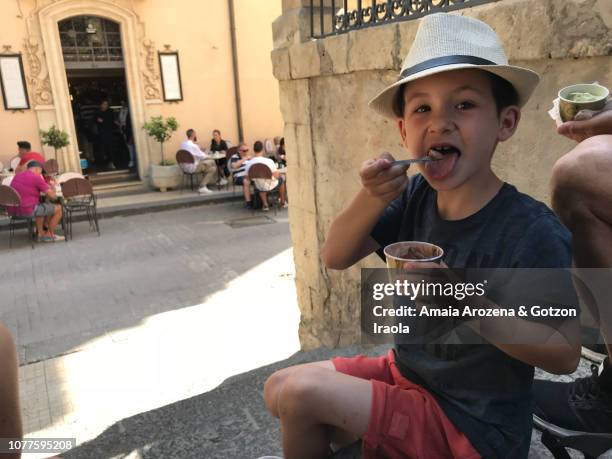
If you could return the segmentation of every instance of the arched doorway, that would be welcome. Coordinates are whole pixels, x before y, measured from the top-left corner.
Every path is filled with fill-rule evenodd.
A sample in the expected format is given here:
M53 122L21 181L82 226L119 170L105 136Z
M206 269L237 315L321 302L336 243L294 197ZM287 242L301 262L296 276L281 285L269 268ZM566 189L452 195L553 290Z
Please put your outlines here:
M99 16L80 15L66 18L58 22L59 35L73 116L77 143L81 158L86 160L87 172L94 178L108 180L113 177L119 180L137 178L136 169L137 158L128 100L128 88L126 80L120 23Z
M66 67L64 61L58 24L63 20L85 14L92 17L108 19L119 24L125 75L128 89L127 94L134 134L135 145L138 157L137 168L140 179L148 178L151 159L148 139L144 131L139 128L161 101L150 97L146 98L144 89L149 87L143 83L142 76L146 69L142 67L140 56L144 54L145 48L143 30L137 16L131 8L105 0L57 0L39 9L37 13L53 100L53 105L39 106L36 111L39 125L43 130L54 124L69 134L72 143L59 152L58 157L61 167L65 170L80 171L78 144L73 140L77 138L67 79Z

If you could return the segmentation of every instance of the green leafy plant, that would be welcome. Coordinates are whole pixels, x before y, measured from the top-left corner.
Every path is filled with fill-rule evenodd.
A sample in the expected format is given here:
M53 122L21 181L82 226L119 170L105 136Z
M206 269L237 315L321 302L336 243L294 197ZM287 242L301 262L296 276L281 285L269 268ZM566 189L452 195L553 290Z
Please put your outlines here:
M170 139L173 133L178 129L179 125L174 117L169 117L165 121L161 115L156 117L152 117L149 121L144 124L143 128L149 136L154 138L161 146L161 160L160 165L171 165L173 162L165 160L163 148L165 142Z
M40 130L41 140L42 144L48 146L52 147L54 150L55 159L57 159L57 150L61 148L65 147L70 144L68 134L52 125L48 130Z

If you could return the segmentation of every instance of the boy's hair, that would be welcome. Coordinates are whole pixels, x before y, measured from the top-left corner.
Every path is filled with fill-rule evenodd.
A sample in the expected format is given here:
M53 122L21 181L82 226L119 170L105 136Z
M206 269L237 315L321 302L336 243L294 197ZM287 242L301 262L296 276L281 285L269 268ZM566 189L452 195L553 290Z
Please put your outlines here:
M263 151L263 143L260 141L256 141L254 144L253 148L254 152L258 153Z
M486 73L490 80L493 97L495 101L498 116L504 108L513 105L518 105L519 99L518 93L512 84L506 80L490 72L486 72ZM401 118L404 114L405 104L404 93L405 83L396 94L396 96L393 102L393 110L395 115Z
M221 133L219 129L215 129L212 131L214 136L214 134L217 134L221 135Z
M193 130L195 129L189 129L186 131L186 135L188 139L189 138L192 137L195 131Z
M31 146L30 142L26 141L19 141L18 140L17 145L19 149L31 150Z

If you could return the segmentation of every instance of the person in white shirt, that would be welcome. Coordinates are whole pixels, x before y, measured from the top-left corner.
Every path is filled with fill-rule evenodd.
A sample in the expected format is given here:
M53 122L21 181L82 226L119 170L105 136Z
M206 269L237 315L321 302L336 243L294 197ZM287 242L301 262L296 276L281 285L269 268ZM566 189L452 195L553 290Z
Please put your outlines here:
M197 143L197 135L195 129L189 129L186 131L187 139L181 143L180 149L188 151L194 157L195 163L193 164L184 164L180 166L189 173L200 172L204 174L201 184L201 186L198 191L202 194L208 194L213 192L206 186L217 182L217 168L214 160L210 158L208 154L201 150ZM219 183L224 186L227 183L223 178Z
M246 174L248 178L249 170L254 164L264 164L269 167L272 172L272 179L255 179L253 180L256 191L258 191L263 204L262 211L269 211L269 206L267 196L268 192L272 191L278 188L280 199L280 203L283 208L287 207L286 202L286 193L285 180L277 169L276 164L270 159L263 156L263 145L261 141L256 141L253 146L254 158L247 162L246 169Z

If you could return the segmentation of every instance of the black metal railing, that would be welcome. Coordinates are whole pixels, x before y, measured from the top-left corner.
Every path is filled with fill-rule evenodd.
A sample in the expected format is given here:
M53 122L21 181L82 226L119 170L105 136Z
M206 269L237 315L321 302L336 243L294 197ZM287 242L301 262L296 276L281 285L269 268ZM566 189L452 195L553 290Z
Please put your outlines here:
M310 18L311 34L312 38L322 38L327 36L345 33L352 30L419 18L431 13L456 10L482 4L495 2L501 0L349 0L310 0L311 14Z

